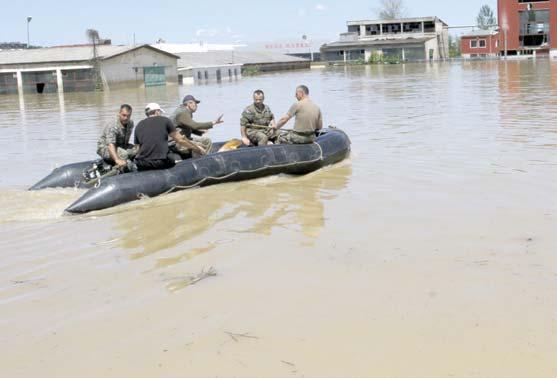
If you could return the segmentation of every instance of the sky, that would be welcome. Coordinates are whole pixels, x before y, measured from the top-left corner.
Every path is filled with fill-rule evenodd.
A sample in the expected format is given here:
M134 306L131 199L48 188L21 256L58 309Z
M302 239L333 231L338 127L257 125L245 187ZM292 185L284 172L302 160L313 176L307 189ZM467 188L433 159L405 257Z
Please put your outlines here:
M376 19L379 0L335 0L229 1L204 0L196 2L184 0L180 1L108 0L75 1L63 0L49 1L3 0L3 11L0 29L0 42L27 42L27 16L33 16L29 25L31 45L45 46L86 43L85 30L92 28L98 30L101 37L111 39L113 44L132 44L135 38L136 43L153 43L160 38L169 43L185 43L199 41L210 43L240 43L300 40L304 34L310 39L332 41L342 32L346 31L346 20ZM487 4L496 11L496 0L405 0L408 17L437 16L452 26L473 25L481 5ZM457 28L452 33L460 33Z

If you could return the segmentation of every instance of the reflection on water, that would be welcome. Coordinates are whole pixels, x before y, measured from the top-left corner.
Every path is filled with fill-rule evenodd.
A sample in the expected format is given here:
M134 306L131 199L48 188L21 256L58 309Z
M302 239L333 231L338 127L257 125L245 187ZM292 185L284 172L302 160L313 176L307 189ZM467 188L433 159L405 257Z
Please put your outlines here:
M557 334L547 315L557 313L555 240L557 143L557 59L536 61L470 62L342 67L262 75L219 84L88 93L0 96L0 328L2 375L73 377L85 367L90 376L115 377L177 376L185 370L192 376L283 376L294 365L303 376L412 376L416 366L426 367L432 376L526 377L533 371L554 378ZM57 165L94 158L96 141L104 123L113 117L121 102L132 104L136 123L146 102L158 102L170 112L189 91L202 101L195 119L208 121L223 112L225 122L209 132L216 142L238 136L240 112L250 102L253 89L261 88L276 117L288 111L297 84L308 84L314 101L322 106L325 123L343 128L352 140L351 160L301 177L279 176L184 191L76 217L61 217L61 213L81 192L56 190L29 193L23 191ZM260 336L249 342L231 340L223 331ZM196 282L211 265L218 273L216 277ZM381 354L368 354L380 346ZM478 348L478 340L489 340ZM424 346L417 355L415 345Z
M188 251L171 257L166 256L158 260L156 267L161 268L181 262L210 251L220 244L225 244L239 238L238 234L248 234L269 235L274 227L282 227L295 230L305 236L304 243L307 245L317 238L325 223L325 210L324 201L330 201L347 186L351 172L349 163L345 162L305 176L295 177L277 177L230 184L225 184L180 192L161 198L154 199L114 215L116 229L122 232L118 243L121 248L134 250L130 258L137 259L182 245ZM190 247L190 241L196 238L204 238L207 232L215 232L215 238L206 238L210 241L198 247Z

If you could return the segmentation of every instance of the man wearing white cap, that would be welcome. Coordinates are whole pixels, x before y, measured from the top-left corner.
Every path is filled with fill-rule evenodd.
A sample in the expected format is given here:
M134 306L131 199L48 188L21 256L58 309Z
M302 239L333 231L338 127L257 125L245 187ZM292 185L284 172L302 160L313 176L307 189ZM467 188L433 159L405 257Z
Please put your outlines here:
M138 146L138 153L135 159L135 163L139 171L170 168L175 164L174 160L168 158L168 138L169 136L180 145L193 150L202 156L206 153L204 149L194 144L177 132L175 126L169 118L162 116L164 112L157 103L148 103L145 109L146 118L138 123L135 129L134 143Z

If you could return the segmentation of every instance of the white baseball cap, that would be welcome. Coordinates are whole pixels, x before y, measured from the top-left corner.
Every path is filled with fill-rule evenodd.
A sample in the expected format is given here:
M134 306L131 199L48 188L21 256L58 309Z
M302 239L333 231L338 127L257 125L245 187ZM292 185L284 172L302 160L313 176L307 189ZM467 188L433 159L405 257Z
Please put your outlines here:
M156 110L160 110L163 114L164 113L166 112L161 108L159 104L155 103L150 103L146 105L145 110L146 113Z

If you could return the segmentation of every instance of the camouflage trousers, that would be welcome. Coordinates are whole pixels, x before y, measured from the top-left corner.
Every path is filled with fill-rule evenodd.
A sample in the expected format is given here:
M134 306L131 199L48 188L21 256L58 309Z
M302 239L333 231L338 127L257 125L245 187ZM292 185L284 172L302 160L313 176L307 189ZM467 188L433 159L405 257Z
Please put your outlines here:
M316 138L314 133L300 133L292 131L280 134L278 138L278 144L308 144L314 142L315 138Z
M171 151L176 153L180 155L183 159L188 158L195 158L200 156L199 154L186 147L176 144L171 149ZM209 154L212 147L212 142L210 138L206 137L199 137L189 141L193 142L196 145L202 147Z
M119 158L123 160L131 160L136 156L137 152L135 148L126 149L119 147L117 147L116 151ZM97 153L102 159L113 164L114 162L110 156L108 149L109 148L98 149Z
M263 146L267 145L269 141L275 142L277 138L277 130L269 128L270 129L264 130L265 129L246 128L246 135L252 144L259 146Z

